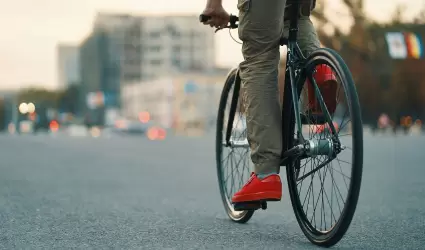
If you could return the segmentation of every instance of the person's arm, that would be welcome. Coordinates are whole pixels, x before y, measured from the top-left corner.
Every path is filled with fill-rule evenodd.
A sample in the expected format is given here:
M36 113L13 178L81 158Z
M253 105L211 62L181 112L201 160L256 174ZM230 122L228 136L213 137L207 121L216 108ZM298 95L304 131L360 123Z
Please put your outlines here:
M203 24L209 25L212 27L221 28L226 27L228 23L230 18L229 14L225 11L222 5L222 0L207 0L206 6L203 12L204 15L212 17L209 20Z

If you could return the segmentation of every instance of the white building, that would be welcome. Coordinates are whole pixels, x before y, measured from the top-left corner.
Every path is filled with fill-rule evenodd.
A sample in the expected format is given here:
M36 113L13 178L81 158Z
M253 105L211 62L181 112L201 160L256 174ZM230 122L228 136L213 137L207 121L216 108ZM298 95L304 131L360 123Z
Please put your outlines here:
M60 44L57 47L57 77L58 77L57 81L57 85L59 89L65 89L69 84L73 83L77 83L80 81L79 62L79 46Z
M138 120L140 112L148 112L150 115L150 119L156 123L164 127L171 127L172 123L172 111L174 91L174 84L172 78L166 77L168 78L160 78L153 80L144 82L128 84L125 85L122 90L122 116L131 120Z
M213 29L200 24L197 16L166 16L162 17L152 16L150 17L144 17L142 23L142 48L143 46L142 74L148 78L165 75L171 71L206 71L213 70L215 66L215 61L214 34Z
M210 121L215 119L217 113L219 101L224 82L225 76L221 74L181 74L158 78L154 80L144 81L136 83L127 84L122 88L121 97L122 100L121 113L125 118L132 120L137 120L140 112L149 112L152 120L162 126L167 128L172 127L176 130L183 130L188 127L197 127L203 129L207 126Z
M101 29L106 31L113 42L109 44L110 50L114 50L114 54L120 56L121 72L121 82L131 82L150 79L165 76L171 73L176 72L198 71L199 72L213 70L215 66L215 53L214 30L199 23L197 15L162 15L164 16L152 15L136 16L115 14L99 13L95 20L94 29Z

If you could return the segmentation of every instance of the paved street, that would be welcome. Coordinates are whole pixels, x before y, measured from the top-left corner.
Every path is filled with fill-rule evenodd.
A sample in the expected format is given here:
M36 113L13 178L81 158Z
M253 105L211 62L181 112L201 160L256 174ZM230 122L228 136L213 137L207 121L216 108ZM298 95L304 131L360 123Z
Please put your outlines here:
M102 249L109 248L126 249L315 249L302 234L294 216L285 184L283 202L270 204L268 210L256 212L251 220L245 225L232 223L224 212L218 190L214 157L214 137L210 135L202 138L171 137L163 141L149 141L142 137L116 137L110 138L31 136L11 136L1 135L0 143L0 249L50 249L87 248ZM425 136L399 136L395 137L375 136L365 136L365 159L363 183L360 200L354 220L346 236L335 248L340 249L425 249Z

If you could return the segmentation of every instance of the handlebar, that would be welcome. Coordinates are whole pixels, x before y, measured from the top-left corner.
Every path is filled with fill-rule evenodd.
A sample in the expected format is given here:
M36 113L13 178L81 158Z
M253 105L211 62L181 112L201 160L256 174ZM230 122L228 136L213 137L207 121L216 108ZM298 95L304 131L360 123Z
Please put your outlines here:
M238 28L238 24L237 23L239 20L238 16L230 15L229 24L228 26L224 27L225 28L234 29ZM199 17L199 21L203 23L207 22L210 18L211 20L211 16L206 16L208 15L201 14ZM216 29L216 32L221 29L223 29L224 28L220 28Z
M230 15L229 24L229 25L223 28L218 28L214 31L216 32L220 30L225 28L234 29L238 28L238 26L237 22L239 22L239 18L238 16ZM201 14L199 17L199 21L202 23L204 23L211 19L211 16L206 16L208 15ZM288 38L286 37L282 37L280 41L280 44L281 46L288 45Z

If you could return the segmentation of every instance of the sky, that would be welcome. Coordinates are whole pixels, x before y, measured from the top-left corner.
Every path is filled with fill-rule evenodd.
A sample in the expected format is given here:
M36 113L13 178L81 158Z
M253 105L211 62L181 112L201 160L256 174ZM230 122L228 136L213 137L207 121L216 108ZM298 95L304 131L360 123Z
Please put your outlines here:
M0 58L0 89L13 89L31 86L42 86L53 89L57 84L56 65L56 47L58 43L78 44L90 33L96 12L122 12L138 14L191 13L196 15L203 11L206 0L118 0L0 0ZM389 19L397 3L408 2L406 17L411 16L419 12L420 8L425 5L425 0L365 0L365 8L368 14L377 20L384 21ZM232 40L228 32L216 33L216 64L223 66L234 66L242 60L239 44ZM340 0L326 0L327 12L334 21L343 27L349 27L350 23L347 10L343 9ZM229 13L237 13L236 4L237 0L223 0L223 4ZM237 31L233 30L233 36L237 39Z

